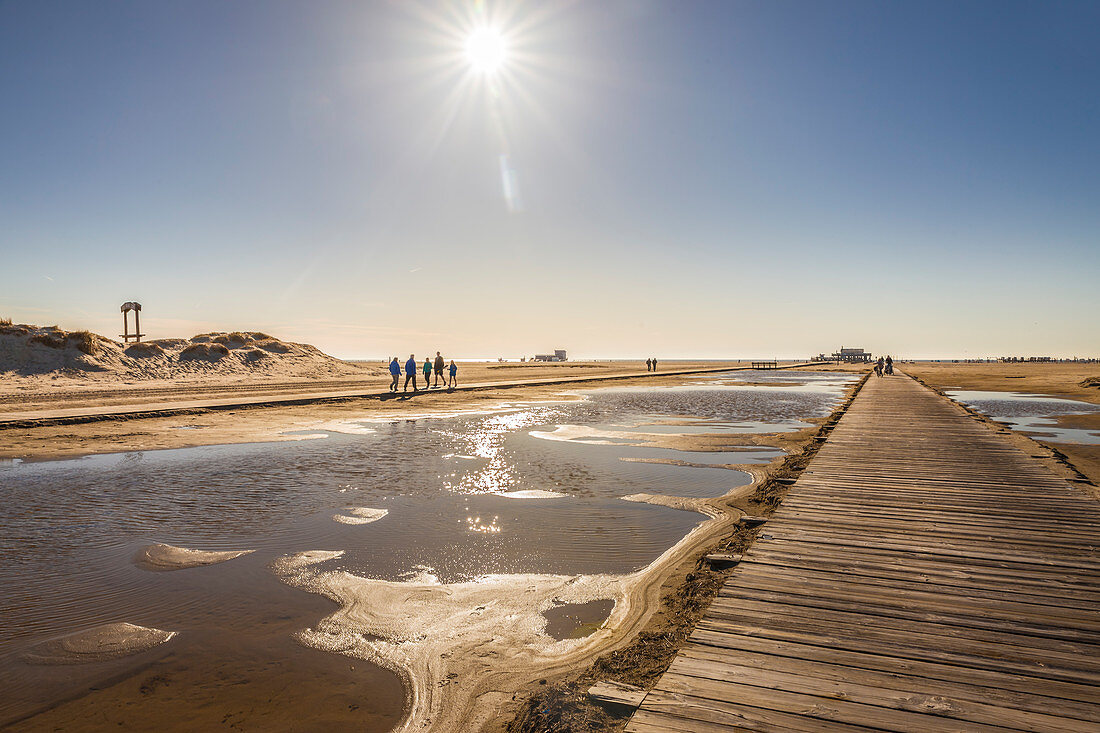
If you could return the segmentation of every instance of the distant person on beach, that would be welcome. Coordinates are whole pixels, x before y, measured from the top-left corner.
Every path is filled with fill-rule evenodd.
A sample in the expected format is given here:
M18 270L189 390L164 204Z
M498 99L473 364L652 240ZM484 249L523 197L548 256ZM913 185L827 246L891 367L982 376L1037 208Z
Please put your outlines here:
M883 375L884 367L884 359L880 356L878 360L875 365L874 370L876 376L880 377Z
M457 385L457 381L456 377L457 371L457 367L454 361L455 360L451 360L448 368L449 372L449 377L447 383L448 388L455 388Z
M655 357L651 359L652 365L652 371L656 372L657 370L657 360Z
M392 382L390 386L390 391L395 392L398 390L398 383L401 372L401 368L397 358L395 355L389 364L389 371L392 377Z
M443 378L445 363L445 361L438 350L434 363L434 386L438 388L440 379Z
M425 389L431 389L431 380L432 364L430 357L426 357L423 366L423 372L425 384Z
M407 392L410 380L412 381L414 392L418 391L416 378L418 367L415 356L411 354L405 365L405 371L406 377L404 385L404 391Z
M893 375L893 361L890 355L886 355L885 362L884 373L887 375Z
M647 359L645 363L647 368L647 372L649 372L653 370L653 366L652 359L648 358Z

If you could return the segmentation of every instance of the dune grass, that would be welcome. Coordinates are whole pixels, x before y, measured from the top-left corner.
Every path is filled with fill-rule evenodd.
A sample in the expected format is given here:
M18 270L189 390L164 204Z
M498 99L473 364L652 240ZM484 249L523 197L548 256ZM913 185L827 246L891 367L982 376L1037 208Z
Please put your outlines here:
M65 337L67 341L75 342L76 347L82 352L88 355L94 355L99 352L98 338L95 334L87 330L83 330L68 333Z
M49 348L60 349L65 348L67 342L63 337L59 337L51 334L42 333L33 335L28 339L29 343L39 344Z

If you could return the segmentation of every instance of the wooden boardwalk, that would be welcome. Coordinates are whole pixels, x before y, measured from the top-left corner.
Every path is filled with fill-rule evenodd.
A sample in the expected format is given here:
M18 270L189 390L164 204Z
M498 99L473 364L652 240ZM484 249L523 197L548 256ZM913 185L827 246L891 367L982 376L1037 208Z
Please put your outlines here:
M904 376L871 378L731 577L683 649L625 728L632 733L750 730L785 731L1100 731L1100 502L1061 479L953 403Z

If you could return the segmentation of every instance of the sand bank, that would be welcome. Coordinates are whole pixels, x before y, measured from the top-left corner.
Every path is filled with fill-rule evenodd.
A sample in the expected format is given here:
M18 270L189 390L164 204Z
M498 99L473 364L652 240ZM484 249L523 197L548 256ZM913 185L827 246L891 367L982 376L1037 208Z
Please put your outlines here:
M394 582L360 577L344 571L321 571L316 566L333 555L327 550L282 557L273 567L290 585L327 596L341 605L340 610L298 635L303 644L363 659L398 672L407 681L409 716L400 730L476 730L495 708L485 705L485 688L506 681L505 689L515 689L516 677L525 680L599 653L617 643L623 630L631 628L651 613L645 598L662 570L675 563L704 537L709 537L732 520L713 500L687 500L708 519L643 570L627 575L560 575L538 574L488 575L469 582L442 584L426 573L410 581ZM563 604L580 604L599 600L613 600L613 610L602 627L584 638L557 640L547 633L546 612Z
M283 406L132 420L6 429L0 447L0 459L56 459L95 454L153 450L223 444L296 440L300 437L289 433L308 430L311 435L325 432L325 426L343 425L345 432L377 420L407 419L474 412L514 409L520 403L560 401L579 399L559 385L533 385L507 389L433 394L429 402L411 395L393 399ZM771 438L747 434L741 435L690 436L693 450L721 450L731 445L771 445ZM617 381L616 385L665 386L683 384L683 378L662 375L645 377L644 364L638 379ZM664 436L645 436L645 443L675 446ZM569 390L600 385L598 381L570 385Z
M363 507L346 508L343 514L337 514L333 516L333 520L340 523L352 525L357 525L373 523L383 518L388 514L388 510Z
M123 622L102 625L38 644L23 654L24 661L34 664L53 665L79 664L93 662L140 653L164 643L176 636L176 632L164 631Z
M141 549L134 557L134 561L138 566L151 571L169 571L210 565L225 562L252 552L252 550L218 551L207 551L177 547L165 544L154 544Z

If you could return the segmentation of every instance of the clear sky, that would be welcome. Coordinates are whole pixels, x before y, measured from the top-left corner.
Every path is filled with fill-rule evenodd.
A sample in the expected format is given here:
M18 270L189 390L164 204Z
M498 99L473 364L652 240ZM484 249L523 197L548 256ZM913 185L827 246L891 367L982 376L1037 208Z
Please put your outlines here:
M122 301L140 300L149 337L175 337L211 330L262 330L351 358L440 351L456 357L512 357L564 347L577 357L802 356L852 345L913 357L1100 353L1100 2L835 2L628 0L490 3L203 1L0 2L0 317L118 335ZM471 63L466 39L483 25L503 34L501 65L491 72Z

